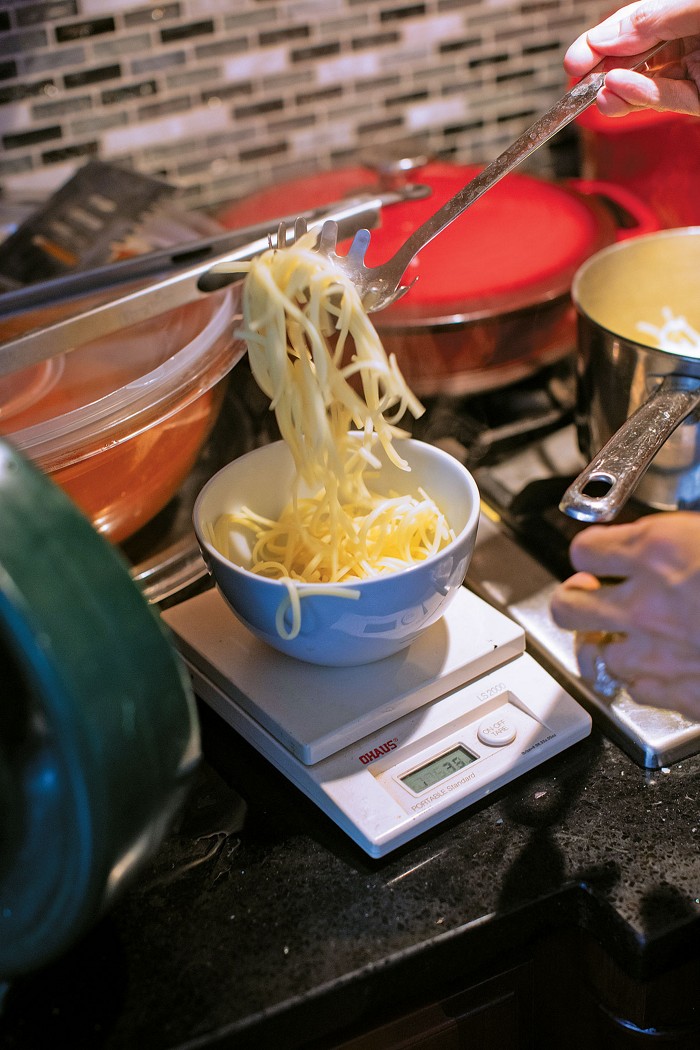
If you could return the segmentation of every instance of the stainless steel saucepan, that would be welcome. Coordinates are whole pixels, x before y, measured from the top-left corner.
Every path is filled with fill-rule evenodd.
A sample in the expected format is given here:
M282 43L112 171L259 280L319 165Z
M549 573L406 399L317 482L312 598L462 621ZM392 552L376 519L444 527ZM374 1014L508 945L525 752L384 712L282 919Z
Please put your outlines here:
M584 522L612 521L633 493L638 501L653 509L700 509L700 346L675 334L681 316L695 333L700 332L700 226L666 230L616 244L597 253L581 266L574 279L572 293L578 316L579 379L577 404L580 451L591 461L567 490L560 504L561 511Z

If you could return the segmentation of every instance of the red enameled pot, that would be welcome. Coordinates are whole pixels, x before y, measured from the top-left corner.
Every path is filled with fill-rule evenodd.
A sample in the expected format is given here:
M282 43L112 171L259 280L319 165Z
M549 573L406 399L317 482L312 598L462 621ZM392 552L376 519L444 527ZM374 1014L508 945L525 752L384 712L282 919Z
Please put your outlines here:
M372 316L387 351L395 353L405 377L419 396L442 392L465 394L498 387L517 380L575 351L576 323L569 292L574 273L587 258L618 239L660 228L652 210L626 189L599 183L558 183L511 172L420 252L407 271L406 279L419 278L412 290L393 306ZM230 228L313 208L385 184L375 170L359 167L321 173L274 186L228 206L217 218ZM477 174L479 167L430 162L401 174L404 180L428 185L433 192L427 198L394 205L384 210L380 229L374 230L365 261L374 266L389 258L410 233Z

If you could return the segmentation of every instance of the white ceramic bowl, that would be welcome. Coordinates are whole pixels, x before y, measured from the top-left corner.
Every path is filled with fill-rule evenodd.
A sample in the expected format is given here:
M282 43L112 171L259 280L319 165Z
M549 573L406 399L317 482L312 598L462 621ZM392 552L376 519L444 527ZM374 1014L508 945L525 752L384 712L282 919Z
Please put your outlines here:
M418 635L443 615L466 575L475 544L479 512L479 493L473 477L452 455L419 440L407 439L397 442L397 451L412 466L409 473L396 468L381 454L383 466L374 490L416 494L422 487L442 510L455 534L454 541L437 554L406 569L342 587L361 591L359 600L318 593L318 586L301 601L301 628L296 637L288 640L279 635L274 622L281 603L288 604L288 588L283 582L262 577L248 570L250 552L242 542L238 564L222 556L207 540L206 525L225 513L232 513L245 506L276 520L289 500L294 472L292 457L285 442L275 442L234 460L212 477L199 494L193 513L194 528L206 565L231 609L253 634L289 656L312 663L333 666L353 666L382 659L408 646ZM304 584L297 584L300 597L304 594Z

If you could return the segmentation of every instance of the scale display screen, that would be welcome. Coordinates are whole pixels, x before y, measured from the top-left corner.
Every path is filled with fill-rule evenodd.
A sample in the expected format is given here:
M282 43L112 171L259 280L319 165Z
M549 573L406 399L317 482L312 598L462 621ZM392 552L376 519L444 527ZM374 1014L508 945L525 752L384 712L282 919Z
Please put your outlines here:
M404 783L415 793L417 794L433 786L477 760L478 756L469 751L460 744L452 749L409 773L399 778Z

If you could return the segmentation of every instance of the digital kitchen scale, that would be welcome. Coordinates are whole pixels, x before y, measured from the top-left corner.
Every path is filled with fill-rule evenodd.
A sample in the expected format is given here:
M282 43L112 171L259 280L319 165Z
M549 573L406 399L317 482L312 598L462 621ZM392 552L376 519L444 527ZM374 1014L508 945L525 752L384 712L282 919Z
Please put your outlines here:
M382 856L587 736L592 728L589 714L526 652L523 628L462 586L444 616L403 651L369 665L335 668L306 664L278 652L256 638L238 621L216 589L209 590L163 612L191 675L195 692L338 824L370 857Z

